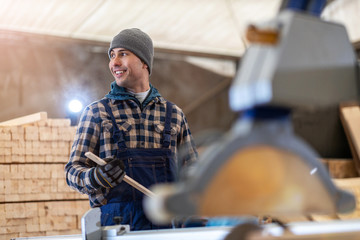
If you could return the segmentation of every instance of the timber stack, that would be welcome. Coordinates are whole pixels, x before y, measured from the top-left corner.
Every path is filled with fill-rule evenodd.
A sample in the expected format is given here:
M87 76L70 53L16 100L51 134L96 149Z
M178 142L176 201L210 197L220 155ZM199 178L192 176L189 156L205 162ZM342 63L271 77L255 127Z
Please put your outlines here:
M90 208L87 196L70 189L65 180L64 168L69 158L70 150L75 133L76 127L71 126L70 119L48 119L45 111L0 123L0 213L0 239L8 239L18 237L81 234L81 216Z

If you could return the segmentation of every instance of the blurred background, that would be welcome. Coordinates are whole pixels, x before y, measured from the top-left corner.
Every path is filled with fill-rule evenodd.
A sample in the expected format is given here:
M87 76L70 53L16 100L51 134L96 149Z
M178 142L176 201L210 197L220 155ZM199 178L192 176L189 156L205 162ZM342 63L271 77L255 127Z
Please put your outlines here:
M232 112L229 105L229 89L238 70L249 44L245 37L248 26L253 23L258 24L275 18L286 0L82 0L0 0L0 122L41 112L47 112L47 120L22 125L0 126L0 240L21 237L81 234L80 219L90 207L88 197L69 188L65 181L64 166L68 161L77 123L82 110L86 105L105 96L109 91L113 78L108 68L108 46L113 37L125 28L140 28L152 37L155 49L153 71L150 80L165 98L177 104L185 113L195 140L202 139L211 142L218 140L220 135L228 131L241 113ZM339 105L321 109L294 109L291 116L295 133L311 145L320 156L326 168L334 178L351 178L342 186L360 194L360 165L356 168L349 143L339 116ZM357 58L360 59L360 0L328 0L320 18L345 25ZM360 218L359 206L353 215L331 216L342 219ZM324 41L329 50L338 47ZM304 39L299 30L297 42ZM324 203L312 195L309 199ZM312 216L313 220L329 219ZM205 133L217 133L211 137ZM233 186L240 186L237 180ZM355 125L359 121L354 118ZM251 69L257 69L255 64Z
M42 111L48 112L48 118L71 118L74 126L83 107L104 96L109 90L113 79L108 69L108 61L107 50L112 37L125 28L137 27L148 33L153 38L155 49L154 69L150 82L169 100L174 102L183 109L188 119L192 132L195 134L206 129L228 130L237 115L228 107L228 90L248 44L244 36L247 25L271 19L278 13L282 1L278 0L225 0L199 1L181 0L54 0L0 0L0 105L1 109L0 122ZM337 114L337 110L331 109L309 115L309 110L302 110L294 113L294 125L298 133L308 140L325 157L345 157L350 155L347 144L340 140L324 145L322 139L345 139L338 118L328 117ZM360 33L359 24L360 0L342 0L340 1L327 1L327 5L322 14L322 18L344 24L358 54L360 50ZM78 100L77 110L69 110L69 103L74 100ZM325 125L317 126L323 119L328 119ZM317 125L315 133L313 125Z

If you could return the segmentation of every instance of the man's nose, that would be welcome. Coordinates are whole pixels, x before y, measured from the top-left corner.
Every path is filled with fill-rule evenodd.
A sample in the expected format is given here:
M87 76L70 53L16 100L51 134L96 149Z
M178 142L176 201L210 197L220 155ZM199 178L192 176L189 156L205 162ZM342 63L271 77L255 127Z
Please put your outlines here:
M114 65L121 65L122 63L121 58L117 56L116 56L111 60Z

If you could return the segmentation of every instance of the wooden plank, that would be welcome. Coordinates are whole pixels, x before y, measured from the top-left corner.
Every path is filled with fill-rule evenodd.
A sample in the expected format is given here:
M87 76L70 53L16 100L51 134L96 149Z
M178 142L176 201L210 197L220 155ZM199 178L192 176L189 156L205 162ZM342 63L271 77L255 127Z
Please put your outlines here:
M354 178L359 176L358 172L356 170L355 165L353 159L327 159L328 168L330 176L337 179L340 178Z
M354 161L355 167L358 173L360 174L360 118L360 108L358 103L345 103L340 105L340 118L345 131Z
M47 112L40 112L36 113L17 118L2 122L0 122L0 126L16 126L21 125L30 124L43 120L47 120Z

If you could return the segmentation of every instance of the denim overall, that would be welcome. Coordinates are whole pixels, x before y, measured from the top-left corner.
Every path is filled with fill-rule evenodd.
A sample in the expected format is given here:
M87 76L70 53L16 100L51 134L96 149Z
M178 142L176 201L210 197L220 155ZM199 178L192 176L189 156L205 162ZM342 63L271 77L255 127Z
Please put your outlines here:
M154 184L164 182L170 182L174 181L174 174L175 166L170 147L171 135L171 121L172 103L167 102L166 116L162 144L162 148L127 148L125 144L124 132L119 129L111 110L106 100L102 100L106 110L111 118L113 126L112 129L112 134L114 141L118 146L116 153L116 157L124 162L125 167L125 171L127 175L147 188ZM114 217L121 217L120 224L129 224L132 231L139 230L144 230L166 228L170 228L172 225L164 226L153 225L146 217L143 210L142 202L144 194L123 181L117 186L111 189L108 195L106 196L107 204L101 207L101 225L104 226L119 224L119 222L114 222Z

